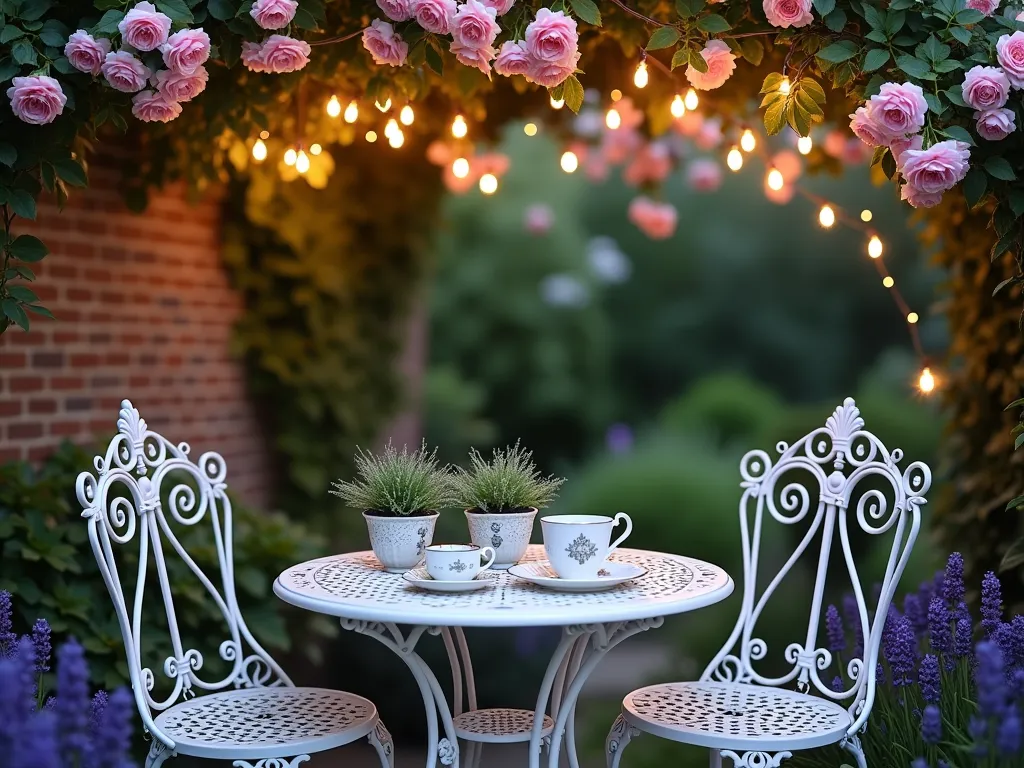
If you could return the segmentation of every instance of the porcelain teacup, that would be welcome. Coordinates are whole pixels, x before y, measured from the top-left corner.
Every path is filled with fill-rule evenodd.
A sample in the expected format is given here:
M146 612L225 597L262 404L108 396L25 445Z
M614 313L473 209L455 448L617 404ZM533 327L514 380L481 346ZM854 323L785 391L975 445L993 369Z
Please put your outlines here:
M550 565L561 579L595 579L612 552L631 534L632 520L624 513L617 513L614 518L595 515L560 515L548 516L541 519L544 545ZM621 520L626 522L625 530L614 543L610 543L612 530Z
M468 581L473 579L483 571L489 569L494 562L495 552L492 547L481 547L471 544L440 544L428 546L426 550L425 563L427 572L433 579L441 581ZM489 552L489 559L482 563L481 556L485 556Z

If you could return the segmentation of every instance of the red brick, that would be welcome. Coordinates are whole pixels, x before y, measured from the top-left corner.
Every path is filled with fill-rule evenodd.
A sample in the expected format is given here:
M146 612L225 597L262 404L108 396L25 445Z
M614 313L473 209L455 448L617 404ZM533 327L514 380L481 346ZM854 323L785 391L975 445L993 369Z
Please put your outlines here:
M51 435L63 437L77 434L82 431L83 426L80 422L74 421L63 421L59 422L51 423L49 427L49 432Z
M37 463L41 462L53 454L54 450L53 446L40 446L29 449L28 454L28 459L30 462Z
M34 399L29 401L29 412L35 414L49 414L56 413L57 409L57 401L53 399Z
M43 384L43 377L31 376L29 377L15 377L10 380L10 390L12 393L25 392L35 392L40 390Z
M54 351L48 352L37 352L32 355L32 368L59 368L64 366L64 352Z
M78 288L72 288L67 290L67 298L73 302L86 302L91 300L93 296L92 291Z
M41 437L43 433L42 423L37 422L29 423L12 424L7 427L7 435L9 439L27 439Z
M80 377L55 377L50 380L50 387L56 390L78 390L83 388L84 384L84 379Z
M20 415L22 410L22 406L20 402L12 400L8 400L4 401L0 401L0 418Z
M100 360L98 354L86 353L81 354L73 354L70 358L70 363L72 367L94 367L98 365Z
M20 448L0 448L0 463L3 463L20 460L22 457Z
M23 353L6 353L0 352L0 370L10 370L16 368L22 368L26 366L27 360L27 355Z

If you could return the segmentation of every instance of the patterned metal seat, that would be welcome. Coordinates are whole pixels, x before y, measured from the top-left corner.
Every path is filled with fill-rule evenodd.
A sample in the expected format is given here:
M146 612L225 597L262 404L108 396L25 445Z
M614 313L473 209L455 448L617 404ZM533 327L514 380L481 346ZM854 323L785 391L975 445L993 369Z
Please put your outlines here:
M732 634L697 682L670 683L640 689L628 695L605 743L608 767L617 768L631 739L645 732L667 739L710 748L712 768L719 767L724 756L737 768L776 768L795 751L837 743L851 753L860 768L867 768L858 735L866 724L875 695L875 672L885 617L919 531L920 509L931 482L930 468L917 461L900 470L901 450L888 451L878 438L866 431L856 403L848 397L820 427L791 445L779 442L776 462L763 450L750 451L740 463L742 495L740 509L744 578L743 603ZM766 603L806 551L816 570L807 626L800 625L801 640L784 648L785 672L771 678L757 668L768 653L767 644L755 634ZM853 590L858 636L864 639L861 656L846 660L845 668L835 670L831 651L819 645L822 606L830 560L837 539ZM851 548L851 530L870 537L891 536L885 575L873 610L869 610ZM761 579L758 570L762 532L771 522L804 527L800 540L780 571L769 579ZM839 690L821 678L838 671Z
M225 462L219 454L207 452L192 462L187 443L175 445L149 429L130 401L124 400L117 424L118 432L102 455L94 459L96 474L82 472L75 487L87 521L90 544L114 604L122 635L136 704L152 743L145 766L155 768L175 754L232 761L237 768L294 768L315 753L367 738L376 750L383 768L393 768L393 743L372 702L350 693L316 688L298 688L254 638L239 611L234 588L231 503L227 495ZM187 648L179 630L166 558L177 555L219 611L228 636L217 648L218 663L203 676L204 656L197 648ZM172 653L161 665L168 693L154 694L158 676L142 662L145 647L142 620L147 583L158 588ZM208 575L188 554L177 532L200 523L210 527L218 561L218 572ZM118 548L133 543L138 562L134 584L123 581L118 569Z

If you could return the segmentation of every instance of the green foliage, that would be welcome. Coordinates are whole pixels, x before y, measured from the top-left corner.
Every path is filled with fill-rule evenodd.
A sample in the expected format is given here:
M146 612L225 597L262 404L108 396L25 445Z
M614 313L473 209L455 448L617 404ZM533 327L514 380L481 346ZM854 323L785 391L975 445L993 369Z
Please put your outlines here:
M27 632L36 618L45 616L58 636L75 636L89 652L91 673L98 686L112 688L128 682L123 643L111 601L92 554L74 488L78 473L91 467L90 457L81 449L66 443L38 469L21 462L0 465L0 536L4 566L0 575L0 589L8 589L17 599L16 631ZM235 582L239 608L259 641L272 653L291 650L290 629L303 639L302 649L317 660L318 648L311 638L333 636L337 629L328 621L307 612L289 609L271 594L272 579L286 567L323 554L324 541L280 515L263 513L235 503L233 507ZM177 618L187 647L208 648L226 638L224 623L216 606L179 558L168 556L168 576L176 586L174 597ZM212 527L199 525L176 532L192 558L208 574L216 574L219 568ZM147 659L161 661L173 653L161 610L143 612L143 642ZM138 537L118 551L118 565L122 578L133 579L138 567ZM161 602L151 573L146 599L155 607ZM216 651L203 655L216 662Z
M451 366L436 366L427 371L424 382L423 405L424 430L432 444L437 444L439 459L447 464L460 461L473 446L492 447L498 438L495 424L482 413L487 394L480 385L465 380Z
M455 505L451 474L437 463L436 449L428 453L425 442L419 450L409 452L407 445L399 452L389 441L382 454L373 454L359 449L354 460L358 479L353 481L334 481L330 493L341 498L352 508L367 511L385 512L400 516L437 511Z
M524 450L517 441L514 446L503 449L494 449L491 461L486 461L477 449L472 449L469 454L471 469L457 467L452 480L454 497L457 505L467 509L478 509L484 512L518 511L527 508L541 509L546 507L558 496L558 490L566 480L552 476L543 477L537 469L532 457L532 452Z

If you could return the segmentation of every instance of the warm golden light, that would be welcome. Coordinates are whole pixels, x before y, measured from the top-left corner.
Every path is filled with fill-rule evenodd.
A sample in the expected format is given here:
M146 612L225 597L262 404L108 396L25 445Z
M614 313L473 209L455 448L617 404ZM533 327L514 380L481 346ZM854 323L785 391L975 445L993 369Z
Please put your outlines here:
M681 118L685 115L686 109L683 99L679 94L676 94L671 103L670 108L670 112L674 118Z
M646 62L642 60L638 65L634 73L633 81L635 86L641 89L647 87L649 80L649 74Z
M578 157L573 151L567 151L562 154L560 161L560 165L563 171L567 173L572 173L576 171L578 167Z
M832 207L826 204L820 209L818 217L820 225L825 228L830 228L836 223L836 216Z
M872 235L869 241L867 250L870 257L876 259L882 256L883 250L883 243L877 235Z
M538 131L537 125L531 122L524 125L524 133L528 136L535 136Z
M400 112L399 119L402 124L408 126L414 122L415 117L414 112L411 106L405 104Z
M623 95L620 89L613 89L610 93L610 97L613 102L617 102L621 99Z
M779 92L785 95L789 95L791 91L791 83L788 77L784 77L779 85Z
M735 171L739 171L743 165L743 158L742 154L738 148L733 147L727 155L726 162L730 170Z
M267 157L268 151L266 145L262 139L257 139L252 148L252 157L257 162L263 162Z
M373 143L377 141L377 134L374 130L369 130L365 135L366 142Z
M693 111L697 108L699 101L698 96L694 88L690 88L687 92L684 99L684 104L687 110Z
M813 144L812 140L810 136L803 136L798 138L797 144L797 148L800 154L805 155L809 154L812 150Z
M455 160L452 165L452 172L455 177L460 179L465 178L468 176L470 169L469 161L465 158L460 157Z
M259 138L264 140L269 139L270 135L269 131L264 130L259 133Z
M756 138L750 129L745 129L742 134L740 141L740 146L742 150L748 153L752 152L756 146Z
M887 288L892 288L894 285L894 279L890 276L885 276L883 279L883 286Z
M454 119L451 126L451 132L454 137L460 139L466 136L468 132L468 126L464 117L459 113Z
M557 99L551 96L550 100L550 105L553 109L558 110L562 109L565 103L564 98Z
M925 394L930 394L934 389L936 384L934 376L928 367L925 367L922 371L919 378L918 385L921 392Z
M872 212L868 209L861 210L860 216L861 220L865 222L869 222L872 220L873 216Z
M621 116L617 109L611 107L606 114L605 122L607 127L612 130L618 129L621 125Z
M346 123L352 124L358 119L359 113L358 106L355 100L353 100L346 106L343 117Z
M295 165L297 158L297 151L293 148L289 148L284 154L283 160L286 165L291 166Z
M907 316L907 322L910 324L916 324L919 319L919 315L915 312L910 312Z
M393 118L387 121L385 128L383 132L385 137L390 138L394 132L400 130L397 121Z
M374 103L377 109L382 112L387 112L392 107L392 102L389 96L383 104L378 100Z
M404 133L396 125L394 129L388 137L389 143L392 148L398 149L404 145Z
M784 185L784 178L779 170L772 168L768 173L766 179L767 186L774 191L780 191Z
M306 173L310 167L310 161L305 151L301 150L297 153L295 164L296 170L301 174Z
M342 111L341 105L336 95L332 95L328 102L327 101L326 110L327 114L332 118L338 118Z
M315 156L321 154L322 150L322 146L318 143L315 143L310 146L310 154Z
M482 175L479 181L479 187L482 193L486 195L494 194L497 190L498 186L498 178L493 174L487 173Z

